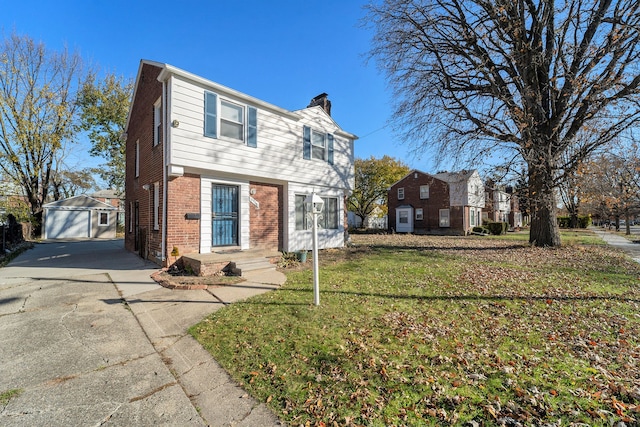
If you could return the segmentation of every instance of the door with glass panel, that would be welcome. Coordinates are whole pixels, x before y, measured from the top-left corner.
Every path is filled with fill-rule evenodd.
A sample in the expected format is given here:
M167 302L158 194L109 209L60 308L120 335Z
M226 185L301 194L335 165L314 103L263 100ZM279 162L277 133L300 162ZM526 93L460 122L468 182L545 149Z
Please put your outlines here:
M238 246L238 187L226 185L213 185L212 192L212 246Z

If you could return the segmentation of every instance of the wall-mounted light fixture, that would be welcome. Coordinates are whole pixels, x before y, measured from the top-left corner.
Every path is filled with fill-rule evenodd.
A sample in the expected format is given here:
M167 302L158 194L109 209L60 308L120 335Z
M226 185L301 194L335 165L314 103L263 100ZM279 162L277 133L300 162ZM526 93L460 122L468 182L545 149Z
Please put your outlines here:
M174 119L172 122L172 127L177 128L179 127L180 123L177 119Z
M145 184L141 187L146 191L149 191L150 187L150 185L149 184Z

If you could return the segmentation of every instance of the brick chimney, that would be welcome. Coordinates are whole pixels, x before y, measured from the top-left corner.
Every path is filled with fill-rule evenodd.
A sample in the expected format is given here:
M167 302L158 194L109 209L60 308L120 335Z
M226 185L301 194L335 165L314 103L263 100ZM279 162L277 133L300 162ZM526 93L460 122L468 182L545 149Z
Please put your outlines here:
M331 115L331 103L328 99L328 95L327 93L323 93L313 98L307 108L308 108L316 106L321 106L330 117Z

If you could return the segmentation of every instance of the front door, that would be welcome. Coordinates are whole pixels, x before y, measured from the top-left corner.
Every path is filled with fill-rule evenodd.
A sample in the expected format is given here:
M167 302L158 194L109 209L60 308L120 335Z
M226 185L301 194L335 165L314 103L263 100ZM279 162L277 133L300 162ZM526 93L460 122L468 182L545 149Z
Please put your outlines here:
M403 233L409 233L413 232L413 208L409 206L409 207L404 206L396 208L396 232Z
M212 246L238 246L238 187L226 185L213 185L212 204Z

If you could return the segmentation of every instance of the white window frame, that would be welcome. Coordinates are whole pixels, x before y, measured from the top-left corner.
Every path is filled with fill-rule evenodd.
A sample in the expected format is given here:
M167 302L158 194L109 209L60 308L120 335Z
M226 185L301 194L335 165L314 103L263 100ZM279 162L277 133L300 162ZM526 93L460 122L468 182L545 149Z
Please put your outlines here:
M323 229L336 230L340 229L341 224L340 217L341 212L339 198L330 196L326 197L321 197L323 201L323 211L319 214L318 223L318 228ZM295 211L296 215L295 230L300 231L310 229L312 224L308 215L308 207L306 201L307 194L295 194ZM328 210L331 206L335 206L335 213L331 216ZM336 224L328 224L331 218L333 218Z
M133 224L134 220L133 217L134 213L133 202L130 201L129 204L129 233L132 233L133 231Z
M246 136L246 110L245 106L228 100L220 98L219 105L220 109L219 115L219 138L234 141L245 142ZM223 116L223 111L224 113L223 104L235 108L239 109L241 122ZM234 128L240 126L241 130L239 139L232 136L223 135L225 125L230 125Z
M425 199L429 199L429 185L421 185L420 188L420 199L424 200Z
M162 123L162 115L161 102L161 98L158 98L154 105L154 125L153 142L153 146L159 145L161 141Z
M439 212L439 226L444 228L449 227L450 227L450 210L448 209L440 209Z
M312 127L311 132L311 159L326 161L327 159L327 137L326 133L315 131ZM323 157L317 157L314 153L321 153ZM322 144L316 143L316 140L322 139Z
M108 226L110 221L109 214L109 212L98 212L98 223L99 227L101 227ZM102 219L103 217L104 214L106 217L106 221L103 223Z
M422 208L416 208L415 211L415 219L416 221L420 221L424 219L423 210Z
M160 207L159 198L160 193L159 191L160 187L159 186L159 182L155 182L153 185L153 229L157 231L160 227L159 226L159 205Z
M135 147L135 177L137 178L139 177L140 169L140 147L139 140L136 140Z
M398 213L399 223L402 224L408 224L409 222L409 214L408 210L399 210Z
M401 187L397 189L397 196L398 200L404 200L405 196L405 191L404 187Z

